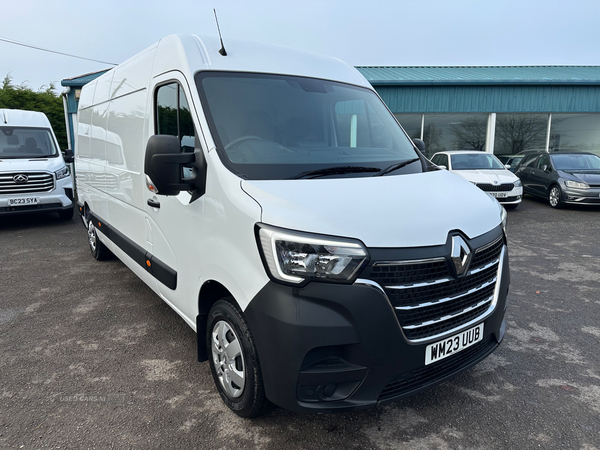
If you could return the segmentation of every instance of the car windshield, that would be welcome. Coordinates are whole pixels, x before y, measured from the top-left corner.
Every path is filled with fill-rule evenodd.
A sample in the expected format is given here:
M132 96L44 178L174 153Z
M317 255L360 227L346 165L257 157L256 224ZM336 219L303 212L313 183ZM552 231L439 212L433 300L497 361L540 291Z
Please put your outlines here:
M281 75L216 72L201 72L196 75L196 83L218 152L224 164L236 174L249 179L280 179L324 176L363 177L378 174L392 175L421 172L422 166L412 143L379 98L371 90L341 83L316 79Z
M590 154L565 154L561 155L552 155L551 157L555 167L558 170L600 170L600 157Z
M20 127L14 127L2 126L0 129L0 159L38 158L57 157L58 152L51 134L49 130L42 128Z
M497 158L490 154L482 153L471 153L467 154L459 154L451 155L452 170L468 170L505 169L501 162Z

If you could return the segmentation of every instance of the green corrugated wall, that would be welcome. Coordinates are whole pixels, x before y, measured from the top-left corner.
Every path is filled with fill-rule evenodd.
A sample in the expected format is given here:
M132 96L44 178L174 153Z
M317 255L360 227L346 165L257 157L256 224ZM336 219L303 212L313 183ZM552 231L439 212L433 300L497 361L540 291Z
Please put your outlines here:
M374 86L377 91L392 112L397 113L467 113L474 112L519 113L552 112L579 113L600 112L600 86L588 85L523 85L519 86L505 85L443 86Z

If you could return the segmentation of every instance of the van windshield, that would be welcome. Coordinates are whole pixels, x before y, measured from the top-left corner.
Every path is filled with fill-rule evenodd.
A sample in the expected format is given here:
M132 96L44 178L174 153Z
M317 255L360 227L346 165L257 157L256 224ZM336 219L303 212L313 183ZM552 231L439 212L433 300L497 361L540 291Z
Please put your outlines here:
M12 127L2 126L0 129L0 159L40 158L57 157L58 152L51 134L49 130L44 128L20 127Z
M205 113L221 159L226 166L235 173L248 179L273 179L331 177L362 177L380 174L396 175L423 171L421 162L411 142L382 102L371 90L341 83L316 79L281 75L216 72L201 72L196 75L196 82Z

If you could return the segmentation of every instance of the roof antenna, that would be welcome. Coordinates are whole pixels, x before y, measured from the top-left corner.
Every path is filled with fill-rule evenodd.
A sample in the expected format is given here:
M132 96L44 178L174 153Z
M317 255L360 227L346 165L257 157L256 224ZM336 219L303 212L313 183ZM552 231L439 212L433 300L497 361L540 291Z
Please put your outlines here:
M213 9L217 26L218 31L221 45L221 50L220 48L219 53L223 56L227 56L227 53L224 46L222 39L218 21L216 11L216 9Z

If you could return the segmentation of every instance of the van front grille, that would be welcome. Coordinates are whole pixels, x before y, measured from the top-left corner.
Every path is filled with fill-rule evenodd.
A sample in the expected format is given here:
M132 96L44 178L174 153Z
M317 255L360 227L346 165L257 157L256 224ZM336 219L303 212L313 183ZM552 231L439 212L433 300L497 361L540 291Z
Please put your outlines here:
M55 188L54 181L54 174L44 172L26 173L0 173L0 194L14 194L18 195L42 192L47 192L51 191Z
M492 241L475 249L469 269L465 275L457 277L451 269L450 258L439 258L419 260L388 262L384 261L374 262L362 275L382 286L396 312L397 318L405 336L409 341L418 342L429 340L453 332L490 314L495 304L494 300L505 239L501 236Z

